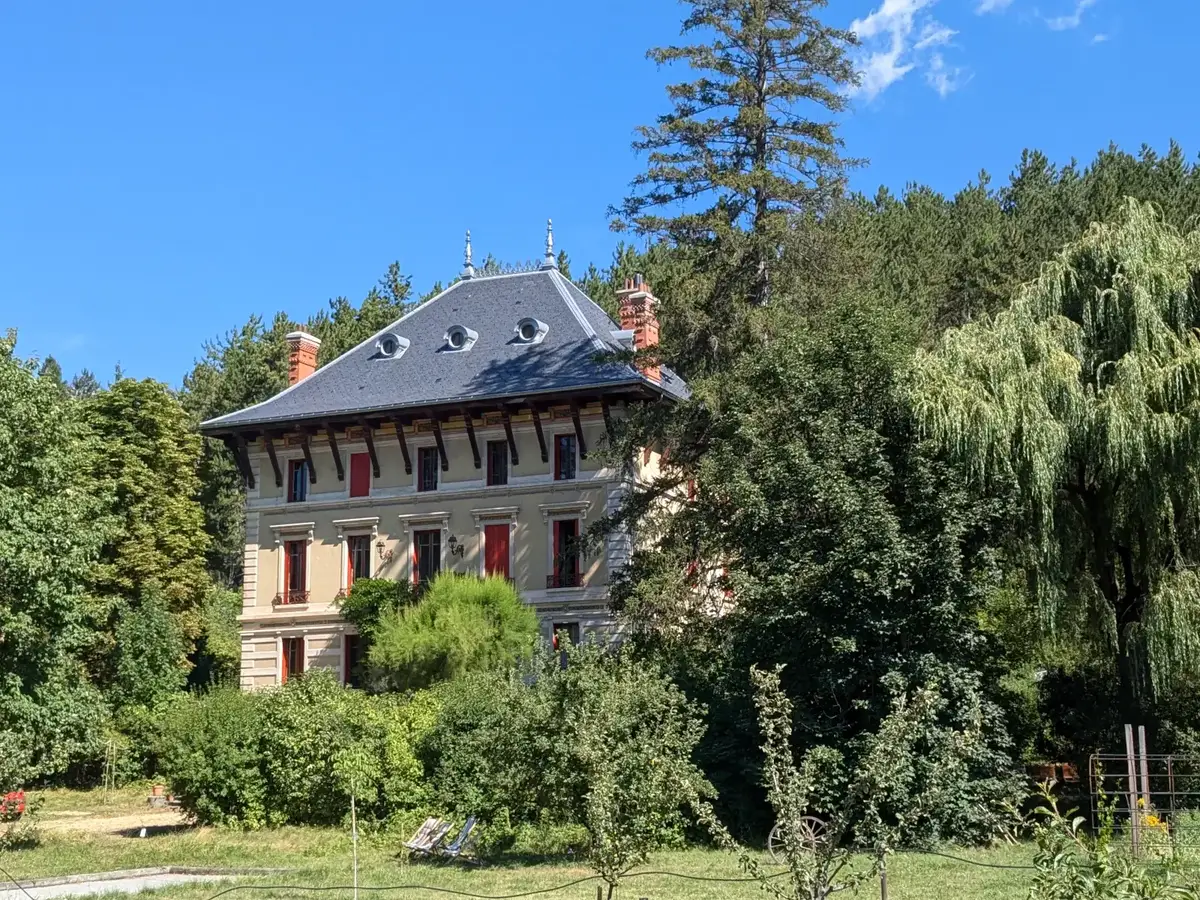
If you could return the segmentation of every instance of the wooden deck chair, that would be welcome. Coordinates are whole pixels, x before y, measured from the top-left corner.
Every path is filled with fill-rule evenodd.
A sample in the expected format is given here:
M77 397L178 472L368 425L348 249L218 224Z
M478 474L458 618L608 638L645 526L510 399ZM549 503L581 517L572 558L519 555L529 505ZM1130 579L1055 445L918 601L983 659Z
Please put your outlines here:
M466 821L458 835L453 842L435 851L438 856L447 859L455 859L469 854L474 845L473 831L477 823L476 817L470 816Z
M403 846L415 852L428 852L435 844L435 836L440 830L441 834L436 841L440 841L449 830L450 825L437 818L432 817L427 819L410 840L403 843Z
M441 846L447 835L453 827L451 822L438 819L433 819L434 824L425 835L423 841L419 844L415 841L404 844L416 855L430 855L438 853Z

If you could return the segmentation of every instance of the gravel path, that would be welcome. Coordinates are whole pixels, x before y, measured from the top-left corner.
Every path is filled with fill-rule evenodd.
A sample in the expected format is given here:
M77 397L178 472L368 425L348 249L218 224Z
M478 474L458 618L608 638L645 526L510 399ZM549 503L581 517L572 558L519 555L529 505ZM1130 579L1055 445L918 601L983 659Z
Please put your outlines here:
M123 878L99 877L88 880L54 884L35 884L23 889L14 888L0 889L0 900L49 900L55 898L95 896L109 894L134 894L147 890L158 890L184 884L226 880L234 876L172 873L146 874Z

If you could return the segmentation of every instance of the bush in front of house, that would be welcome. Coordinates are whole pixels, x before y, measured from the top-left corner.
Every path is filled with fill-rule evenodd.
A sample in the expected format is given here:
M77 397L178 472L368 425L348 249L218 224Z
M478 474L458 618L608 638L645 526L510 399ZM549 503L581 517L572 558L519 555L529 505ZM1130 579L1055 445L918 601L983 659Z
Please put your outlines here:
M393 608L383 614L372 637L369 659L372 683L393 690L412 690L451 680L471 672L502 670L531 655L540 634L536 615L507 579L494 576L485 578L448 572L437 575L417 603Z
M682 841L686 810L694 798L710 791L692 757L703 731L700 710L654 667L627 654L588 645L558 653L542 653L530 667L502 678L492 674L472 674L438 688L442 714L422 745L426 770L432 773L435 807L482 816L487 843L497 850L507 849L498 838L535 828L542 833L578 825L587 839L581 847L606 879L642 860L651 849Z
M348 818L352 793L361 822L380 824L423 806L427 797L424 772L413 748L436 719L436 702L429 694L375 697L341 686L331 671L314 670L279 687L251 694L224 688L192 698L169 711L157 752L163 771L184 811L198 822L245 828L282 825L336 825Z
M267 822L267 790L261 764L262 697L224 686L175 706L168 712L159 737L157 759L185 813L200 823L251 828L262 826Z

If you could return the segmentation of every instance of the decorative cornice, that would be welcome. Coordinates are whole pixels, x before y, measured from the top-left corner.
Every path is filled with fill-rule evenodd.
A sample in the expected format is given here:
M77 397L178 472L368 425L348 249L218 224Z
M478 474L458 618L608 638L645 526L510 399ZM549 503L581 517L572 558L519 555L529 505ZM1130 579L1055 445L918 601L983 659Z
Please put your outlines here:
M551 515L566 516L574 513L580 518L585 518L592 505L591 500L586 499L573 502L553 504L539 504L538 508L541 513L544 522L548 522Z

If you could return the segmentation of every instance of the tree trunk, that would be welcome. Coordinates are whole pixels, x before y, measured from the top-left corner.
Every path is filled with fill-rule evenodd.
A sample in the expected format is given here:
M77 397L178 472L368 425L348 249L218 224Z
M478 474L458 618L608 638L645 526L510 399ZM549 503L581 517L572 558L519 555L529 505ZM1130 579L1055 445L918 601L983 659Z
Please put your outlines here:
M1119 685L1118 706L1123 718L1122 724L1144 725L1151 726L1149 716L1152 706L1152 685L1149 668L1148 650L1144 626L1147 600L1144 591L1134 586L1132 592L1123 594L1115 605L1114 612L1116 617Z

